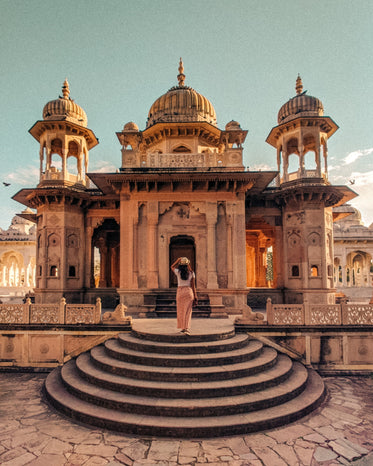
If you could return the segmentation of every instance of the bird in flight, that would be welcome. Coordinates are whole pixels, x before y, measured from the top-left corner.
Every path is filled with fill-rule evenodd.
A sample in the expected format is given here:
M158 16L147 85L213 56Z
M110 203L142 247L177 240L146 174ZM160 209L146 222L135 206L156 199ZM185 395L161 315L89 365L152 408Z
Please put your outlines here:
M6 187L10 186L10 183L4 182L3 181L3 185Z

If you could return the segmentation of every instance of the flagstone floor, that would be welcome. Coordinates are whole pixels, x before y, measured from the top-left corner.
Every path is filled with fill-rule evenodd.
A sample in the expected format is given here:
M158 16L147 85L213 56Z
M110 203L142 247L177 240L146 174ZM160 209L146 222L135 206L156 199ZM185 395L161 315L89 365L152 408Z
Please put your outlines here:
M251 465L255 466L320 465L344 465L353 464L361 466L373 465L373 377L325 377L328 395L323 405L312 414L287 426L259 433L214 439L181 440L138 437L131 435L124 435L76 424L54 411L44 400L41 393L46 374L14 373L2 372L0 376L0 465L5 466L15 466L30 465L34 466L83 465L127 465L131 466L148 465L215 465L238 466Z

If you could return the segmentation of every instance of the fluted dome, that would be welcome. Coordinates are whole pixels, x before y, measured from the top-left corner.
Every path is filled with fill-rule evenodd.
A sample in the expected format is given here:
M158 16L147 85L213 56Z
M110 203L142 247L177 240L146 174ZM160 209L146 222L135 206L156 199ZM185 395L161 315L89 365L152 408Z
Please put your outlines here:
M67 80L65 80L62 89L63 96L49 102L44 106L43 113L43 120L56 120L58 121L65 120L78 124L82 126L87 127L87 117L85 111L70 98L69 95L70 94L69 85Z
M147 123L147 128L157 123L170 122L195 122L200 121L207 122L213 125L217 125L216 115L215 110L210 101L205 97L190 87L184 85L185 76L182 71L184 71L182 61L180 60L178 80L180 85L173 87L166 93L160 97L154 102L149 111Z
M303 86L302 81L299 75L296 81L296 89L297 95L284 104L280 109L278 113L278 124L284 123L298 117L303 116L321 116L324 114L324 110L322 102L317 98L306 94L307 91L303 91Z

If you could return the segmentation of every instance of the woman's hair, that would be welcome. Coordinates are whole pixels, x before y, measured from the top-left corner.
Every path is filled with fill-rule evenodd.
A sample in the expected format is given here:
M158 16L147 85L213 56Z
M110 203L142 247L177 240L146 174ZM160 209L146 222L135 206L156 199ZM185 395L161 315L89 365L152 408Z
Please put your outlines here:
M180 275L182 280L187 280L189 276L189 272L188 265L186 265L182 264L178 266L179 272L180 270Z

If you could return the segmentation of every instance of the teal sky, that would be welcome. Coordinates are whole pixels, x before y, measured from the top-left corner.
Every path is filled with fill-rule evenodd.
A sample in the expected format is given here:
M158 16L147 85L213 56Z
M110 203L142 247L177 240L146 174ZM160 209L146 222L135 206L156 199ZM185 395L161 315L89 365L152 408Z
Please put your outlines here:
M373 179L373 24L373 2L369 0L281 0L136 0L64 0L0 0L1 74L0 157L2 178L0 185L0 227L7 229L13 215L25 207L10 199L20 188L36 186L39 174L39 147L28 131L37 120L41 119L43 106L60 95L63 81L68 78L72 97L87 113L89 126L100 140L100 144L90 152L89 171L114 171L121 163L120 146L115 134L127 121L134 121L144 130L149 108L156 99L177 83L179 57L183 58L187 85L206 96L215 108L220 129L233 118L249 131L244 147L245 165L253 169L276 169L276 151L264 141L272 128L277 124L277 113L282 104L295 94L295 80L299 72L309 94L321 99L327 114L341 127L329 142L329 179L336 184L349 184L349 180L354 179L353 189L361 196L351 203L359 208L367 225L373 222L373 205L370 199ZM12 183L9 187L3 186L2 181Z

